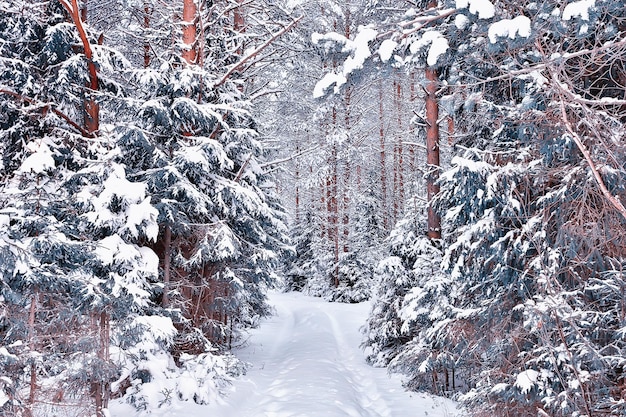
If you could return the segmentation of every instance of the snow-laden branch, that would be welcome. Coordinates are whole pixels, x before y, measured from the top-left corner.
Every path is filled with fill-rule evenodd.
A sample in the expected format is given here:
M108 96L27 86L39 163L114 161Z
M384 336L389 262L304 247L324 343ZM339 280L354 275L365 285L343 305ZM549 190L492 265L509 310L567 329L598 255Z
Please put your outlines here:
M246 63L257 55L270 45L277 39L284 34L292 29L303 17L302 15L294 20L288 25L274 34L273 36L257 48L246 56L242 58L239 62L233 65L215 85L215 86L219 86L225 83L232 74L242 68Z
M280 165L281 164L298 158L316 150L318 148L316 147L312 147L295 154L288 157L272 161L266 162L262 164L258 165L262 168L265 168L276 165Z
M575 52L558 55L554 55L539 64L530 66L516 70L507 70L507 73L497 76L487 78L471 83L454 84L462 87L476 86L502 80L508 80L521 75L531 74L545 70L552 65L557 65L572 59L583 56L618 48L626 47L626 37L619 41L607 43L599 47L582 49ZM626 104L626 100L611 99L610 101L600 100L592 100L587 99L587 104L600 105L616 104L617 105Z
M34 99L12 91L5 89L0 89L0 94L8 95L26 103L41 107L40 108L40 112L44 113L48 110L52 111L56 115L67 122L69 125L79 131L83 137L93 138L95 137L94 133L90 132L75 122L68 116L56 108L52 104L46 103L41 103Z
M595 179L599 186L602 193L607 199L622 215L626 220L626 209L620 200L615 196L610 193L595 164L588 149L583 142L581 138L574 129L568 117L565 105L565 100L561 98L560 103L561 115L566 128L572 137L578 148L583 155L592 172Z

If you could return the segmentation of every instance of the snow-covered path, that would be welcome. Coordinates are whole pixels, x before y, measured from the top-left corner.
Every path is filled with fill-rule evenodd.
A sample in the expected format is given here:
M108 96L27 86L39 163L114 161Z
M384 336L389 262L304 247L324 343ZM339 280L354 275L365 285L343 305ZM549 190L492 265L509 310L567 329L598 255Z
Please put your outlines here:
M252 364L247 374L234 383L233 391L222 403L202 407L189 404L183 409L167 412L168 417L212 416L218 417L451 417L459 414L453 402L446 399L405 392L398 377L389 377L385 369L373 368L366 364L363 353L359 347L361 339L359 328L363 323L369 310L369 304L336 304L295 293L271 293L270 300L277 310L277 314L261 323L260 328L253 331L246 347L237 353L241 359Z

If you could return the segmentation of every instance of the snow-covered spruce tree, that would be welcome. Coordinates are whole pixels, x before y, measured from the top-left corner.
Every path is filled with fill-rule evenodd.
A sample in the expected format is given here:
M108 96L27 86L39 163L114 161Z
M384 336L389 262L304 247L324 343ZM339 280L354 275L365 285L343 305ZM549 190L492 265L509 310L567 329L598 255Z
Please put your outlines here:
M318 274L315 271L316 256L315 251L319 236L319 230L314 221L315 215L311 208L305 210L300 215L296 223L290 232L295 251L293 258L290 259L290 267L286 270L285 275L284 289L287 291L303 291L306 287L310 278Z
M504 86L493 80L478 102L475 96L461 109L461 113L476 105L496 123L463 144L475 148L456 162L458 167L445 178L441 200L452 226L447 255L458 287L455 307L460 309L447 329L463 329L470 337L469 349L461 354L460 361L470 365L472 356L491 359L474 362L472 390L464 399L478 412L536 415L538 409L551 415L623 414L619 404L621 372L624 350L620 335L621 321L613 305L598 302L600 293L608 296L621 286L620 271L623 263L625 209L614 196L624 194L619 178L623 178L624 149L618 145L624 135L622 107L601 105L602 101L613 101L621 88L619 63L625 54L621 41L614 43L622 10L615 2L597 2L594 6L576 1L560 10L557 4L528 4L523 18L511 8L510 20L493 23L488 28L488 40L496 50L476 77L487 78L519 69L510 56L531 68L515 79L513 93L503 94ZM500 41L506 23L520 29L506 50ZM609 47L611 58L596 60L593 50ZM574 56L564 62L547 59L573 52ZM464 186L463 177L474 177L472 186ZM580 68L588 68L588 74L580 73ZM545 69L537 61L548 62Z
M134 155L133 177L146 182L159 216L160 229L158 242L154 247L162 262L164 290L160 303L183 312L178 325L182 329L176 340L176 349L182 354L205 349L197 338L207 338L218 345L229 346L240 328L254 324L259 317L268 313L263 290L274 283L273 269L285 247L285 228L275 200L269 195L270 179L260 167L258 161L265 157L263 144L259 140L255 125L236 76L228 73L228 69L237 64L230 48L236 39L229 36L231 22L216 8L196 10L199 21L193 25L199 42L184 46L186 53L182 59L178 49L159 51L158 59L146 68L133 70L133 88L139 100L135 101L138 127L121 129L119 140L125 155Z
M123 234L124 225L133 228L127 235L150 236L143 229L150 226L149 213L146 224L136 210L134 219L94 229L85 210L85 201L93 202L92 192L102 189L112 146L105 135L98 136L99 106L92 95L98 91L86 87L98 86L97 73L92 73L93 56L85 28L72 12L77 4L5 2L1 21L2 57L0 61L1 97L5 117L1 126L3 149L1 203L5 224L3 242L2 304L3 314L2 342L11 372L4 381L6 396L2 406L16 415L48 415L56 406L67 407L69 403L88 408L98 416L102 416L108 400L108 385L119 373L108 357L110 318L128 317L147 303L147 275L156 278L156 264L145 267L150 254L128 244L125 249L135 249L124 258L103 255L97 245Z
M74 349L67 337L69 326L81 317L72 310L72 288L76 277L90 276L88 247L65 220L74 211L63 181L82 165L76 163L76 157L89 146L84 136L91 136L81 125L69 117L76 114L76 97L83 83L84 71L80 57L71 50L76 39L72 27L63 20L60 5L41 3L3 2L0 18L1 50L0 67L2 119L0 127L2 148L2 181L0 195L3 216L2 263L2 348L7 360L3 362L3 394L2 410L17 415L35 413L41 399L51 398L51 385L41 383L44 375L57 375L67 364L68 356Z
M206 238L201 249L209 257L218 254L218 260L237 274L229 299L220 299L223 311L238 313L234 319L249 323L266 310L260 281L270 282L270 265L277 259L270 247L284 248L283 227L275 212L275 202L263 190L266 178L254 161L262 149L254 139L254 126L247 112L231 105L241 93L229 83L221 100L213 98L213 108L202 108L222 124L218 135L224 143L208 140L207 151L196 158L190 124L178 127L176 139L185 138L186 152L156 146L123 125L133 121L133 99L120 108L120 78L112 61L124 61L114 49L92 43L87 25L76 17L77 3L64 6L55 2L26 6L20 2L9 2L1 20L3 51L1 65L3 120L3 164L2 205L4 228L2 291L3 324L2 331L2 408L14 413L45 414L69 402L82 406L90 396L96 399L96 415L103 415L112 390L140 407L155 407L174 399L211 402L237 366L228 356L214 356L210 343L185 309L182 316L155 303L164 292L158 281L158 257L146 244L158 249L159 223L168 218L168 207L184 205L207 189L195 184L212 178L213 192L198 210L208 217L189 215L176 237L184 250L203 236L202 231L228 221L222 247ZM176 258L176 272L187 276L207 266L196 252L196 261L192 256ZM224 178L217 178L202 165L202 156L216 156L217 163L227 171ZM185 94L173 87L181 99L173 111L176 122L192 123L200 119L178 117L178 111L184 112ZM159 80L160 72L142 72L144 83ZM171 202L158 187L164 177L173 196ZM229 260L224 254L236 246L240 256ZM94 101L94 86L109 92ZM214 203L219 209L209 214L205 209ZM180 64L175 75L186 74ZM85 61L85 53L89 46L91 57ZM180 296L193 300L191 292ZM216 308L197 302L203 308ZM169 177L167 164L173 166ZM174 328L172 318L181 326Z
M360 302L370 299L374 285L374 271L381 257L384 235L380 207L380 198L377 192L377 185L375 179L376 173L371 171L366 176L364 190L350 193L351 199L356 200L354 211L351 216L351 231L347 244L347 249L339 259L339 284L331 293L329 297L332 301L349 302Z
M551 415L592 415L600 413L623 413L618 402L620 377L623 349L618 333L622 325L613 307L596 303L599 292L608 291L606 277L616 278L616 266L623 264L624 210L610 197L624 192L615 180L625 174L616 162L624 158L615 138L623 136L621 108L599 105L602 100L613 100L618 71L613 58L596 63L592 50L615 36L615 3L600 2L592 10L589 4L576 3L559 11L556 4L527 4L526 17L500 3L495 12L511 20L499 20L487 26L487 38L472 40L494 49L488 61L478 52L464 56L465 70L478 79L493 78L479 96L471 95L459 109L459 129L468 135L461 145L471 148L444 177L439 203L449 222L447 257L455 284L454 313L442 320L446 334L462 334L467 341L456 347L456 360L465 368L471 390L463 399L478 413L534 415L539 411ZM505 94L505 86L496 81L502 72L519 70L515 61L531 67L513 80L514 88ZM576 53L572 62L552 62L532 68L538 60L567 53ZM569 39L568 43L531 43L537 39L548 39L547 34L557 39ZM584 114L591 128L571 122ZM605 161L610 170L597 171L596 161ZM612 48L612 54L624 56L619 43ZM587 76L579 76L579 68L593 68ZM483 118L477 125L471 118L474 111ZM493 121L493 127L484 125L485 114ZM505 49L502 37L512 38ZM601 337L594 323L602 323ZM607 132L603 138L593 132ZM468 50L480 51L478 44ZM577 94L585 98L576 103Z
M424 207L420 204L409 204L408 207L415 207L415 210L408 210L403 219L396 225L386 243L387 255L376 267L374 278L375 283L372 310L363 331L365 336L363 344L368 350L368 361L377 366L387 366L404 349L406 344L416 335L414 329L402 325L406 312L409 293L417 291L429 278L438 277L439 266L437 262L441 257L441 251L426 237L425 228ZM418 297L417 293L412 297Z

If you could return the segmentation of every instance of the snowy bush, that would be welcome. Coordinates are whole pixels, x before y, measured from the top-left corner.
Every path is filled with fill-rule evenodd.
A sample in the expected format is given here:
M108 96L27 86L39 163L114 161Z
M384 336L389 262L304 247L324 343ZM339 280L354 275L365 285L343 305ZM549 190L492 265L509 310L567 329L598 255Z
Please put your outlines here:
M117 381L112 384L112 392L126 402L148 415L155 409L168 407L179 402L192 401L199 404L213 403L222 395L234 378L245 371L243 364L233 356L227 353L219 354L211 346L210 342L205 339L205 348L206 352L194 355L180 353L174 356L171 352L177 333L170 318L146 316L136 318L125 331L135 333L136 339L128 341L128 335L120 339L112 354L122 371Z

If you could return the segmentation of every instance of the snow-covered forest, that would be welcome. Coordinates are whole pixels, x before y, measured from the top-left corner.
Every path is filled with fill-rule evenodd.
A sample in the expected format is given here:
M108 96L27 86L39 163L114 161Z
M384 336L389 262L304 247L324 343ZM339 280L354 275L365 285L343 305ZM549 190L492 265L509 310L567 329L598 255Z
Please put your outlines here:
M358 342L368 364L402 376L405 389L451 399L470 416L593 417L626 416L626 9L621 0L29 0L0 0L0 416L111 416L115 408L144 417L186 404L210 407L221 404L248 371L255 355L249 332L287 330L306 348L305 333L319 331L319 352L333 352L323 335L331 333L339 351ZM372 396L374 373L360 367L352 353L336 352L337 367L320 369L346 384L330 391L358 397L359 407L341 406L337 415L402 417L396 397ZM282 415L268 406L258 416L314 415L319 404L301 405ZM288 348L285 375L305 357ZM299 293L290 298L274 293L273 303L287 303L291 310L267 302L269 289ZM274 309L293 319L283 327L271 326ZM315 311L329 306L324 316L309 320L303 305ZM353 330L345 330L334 315L345 315ZM365 311L359 324L348 311ZM356 303L369 309L343 310ZM273 381L268 369L260 381ZM264 362L276 358L260 351Z

